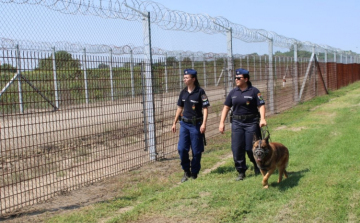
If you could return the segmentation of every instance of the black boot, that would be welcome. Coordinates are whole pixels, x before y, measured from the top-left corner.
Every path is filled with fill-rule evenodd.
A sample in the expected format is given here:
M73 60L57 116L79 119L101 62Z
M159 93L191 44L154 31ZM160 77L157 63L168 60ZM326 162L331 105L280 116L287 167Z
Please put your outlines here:
M182 183L188 180L192 175L190 171L185 171L184 174L183 178L181 179L181 183Z
M197 179L198 174L196 173L192 173L191 176L192 179Z
M239 172L239 174L237 178L236 177L236 181L239 181L244 179L245 177L245 172Z

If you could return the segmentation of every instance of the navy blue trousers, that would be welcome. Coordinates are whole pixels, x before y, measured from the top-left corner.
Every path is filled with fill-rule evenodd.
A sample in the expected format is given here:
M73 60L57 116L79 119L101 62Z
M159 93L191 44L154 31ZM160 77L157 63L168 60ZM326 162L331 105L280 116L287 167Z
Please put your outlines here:
M253 164L256 165L252 150L253 141L253 137L255 133L259 138L260 134L260 130L258 118L250 121L245 122L237 120L233 120L232 124L231 145L235 167L239 173L243 172L243 173L247 170L245 153L247 153L248 157Z
M192 123L186 123L182 121L180 123L181 127L180 128L180 133L178 145L178 152L180 156L181 164L183 171L190 171L194 174L198 174L201 168L201 160L202 152L204 151L204 147L203 140L200 130L201 122L197 123L195 127ZM190 147L192 151L192 160L190 161L189 155Z

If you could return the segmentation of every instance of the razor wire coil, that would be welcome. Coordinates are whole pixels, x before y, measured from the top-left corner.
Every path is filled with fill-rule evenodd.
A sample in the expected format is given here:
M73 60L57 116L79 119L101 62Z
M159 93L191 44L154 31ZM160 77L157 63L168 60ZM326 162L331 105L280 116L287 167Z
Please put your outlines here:
M99 16L104 18L121 19L133 21L140 21L144 18L140 12L150 12L151 23L156 24L161 28L167 30L172 30L192 32L202 32L208 34L226 33L228 28L232 28L232 37L247 42L266 42L272 39L274 46L290 49L296 43L299 50L312 51L314 48L316 52L346 52L330 46L315 44L307 41L303 42L296 39L283 36L272 31L268 31L263 29L250 29L240 24L234 23L223 17L213 17L209 15L201 14L193 14L177 10L172 10L159 3L152 1L128 0L51 0L0 0L1 3L10 3L25 4L40 5L59 12L67 14L78 14Z

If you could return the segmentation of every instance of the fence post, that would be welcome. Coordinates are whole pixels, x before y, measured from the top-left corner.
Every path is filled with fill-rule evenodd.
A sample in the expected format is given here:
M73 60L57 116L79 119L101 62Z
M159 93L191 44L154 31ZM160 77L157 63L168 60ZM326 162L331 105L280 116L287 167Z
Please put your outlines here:
M329 86L328 86L327 71L327 61L328 63L327 56L327 50L325 50L324 53L324 64L325 62L324 72L323 72L326 79L325 80L327 81L325 81L327 89Z
M274 77L276 81L277 71L277 65L276 62L277 64L277 59L275 55L274 58Z
M268 42L269 60L269 79L268 83L269 95L269 100L270 114L274 114L275 109L274 106L274 78L273 61L273 39L270 39L269 37Z
M131 81L131 88L132 96L134 99L135 95L135 87L134 72L134 62L133 55L133 51L131 48L130 53L130 65Z
M113 72L112 67L113 61L112 63L113 58L113 54L112 54L113 52L111 48L110 50L109 66L110 74L110 78L111 94L111 100L114 101L114 95L113 80Z
M345 57L345 64L348 64L348 54L346 52Z
M167 53L165 53L165 88L167 94L168 92L168 78L167 63Z
M226 29L227 37L227 51L228 73L228 84L227 88L224 84L225 92L225 97L227 96L228 92L230 92L232 90L233 84L233 61L232 42L232 28L230 27L226 27L222 25L215 22L215 20L213 20L213 23L225 29ZM224 79L225 81L226 77L224 74Z
M195 58L193 53L192 58L192 69L194 69L194 64Z
M20 52L19 45L16 45L16 63L17 73L18 85L19 97L19 101L20 113L24 114L24 108L23 99L22 90L21 73L21 67Z
M254 80L256 80L256 68L255 55L253 55L253 59L254 69L253 76L254 74Z
M297 104L299 102L299 98L298 93L299 95L298 84L298 46L296 42L294 45L294 75L293 79L294 95L294 100Z
M314 75L314 87L313 87L315 94L316 97L317 95L317 77L316 73L317 71L316 69L315 58L318 62L318 56L316 54L315 50L315 46L313 46L314 61L313 65Z
M250 71L249 66L249 56L247 54L246 58L247 62L247 70Z
M216 78L217 74L216 76L217 69L216 64L216 56L214 56L214 71L213 69L214 75L214 86L216 86Z
M227 28L227 54L228 70L228 85L227 92L225 92L225 97L226 97L228 93L232 90L233 86L233 75L234 77L233 70L233 58L232 41L232 29L231 26L228 30Z
M56 61L56 57L55 52L56 54L55 47L52 48L53 52L53 69L54 85L55 102L55 106L56 106L58 110L59 106L59 102L58 91L57 76Z
M143 21L144 35L144 48L146 64L145 73L146 81L145 79L146 87L146 109L145 113L147 118L148 128L147 136L148 141L147 145L148 145L150 160L155 160L157 155L156 150L156 143L155 120L155 114L153 88L153 83L152 85L153 79L152 63L151 40L151 31L150 16L150 12L147 12L147 16L144 15Z
M203 56L203 65L204 79L204 87L206 88L207 87L206 72L206 67L205 54Z
M337 90L338 88L338 83L337 68L337 58L336 51L334 51L334 56L335 70L335 79L336 83L334 83L334 84Z
M259 54L259 62L260 66L259 64L260 68L260 71L259 80L263 79L262 78L262 66L261 61L262 63L261 57Z
M84 75L84 80L85 96L86 103L87 105L89 101L88 94L87 78L87 71L86 56L86 48L84 48L83 51L83 59Z
M179 86L181 90L182 88L183 76L182 72L181 59L182 61L181 54L180 52L179 55L179 69L178 67L179 71Z

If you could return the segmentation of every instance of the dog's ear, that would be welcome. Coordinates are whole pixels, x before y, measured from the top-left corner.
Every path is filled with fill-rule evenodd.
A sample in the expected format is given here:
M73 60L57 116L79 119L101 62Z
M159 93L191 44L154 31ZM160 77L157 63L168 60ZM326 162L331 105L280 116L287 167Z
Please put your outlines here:
M255 132L253 135L253 140L252 144L254 144L257 140L258 142L258 138Z
M270 133L268 131L268 134L265 139L266 143L269 144Z

